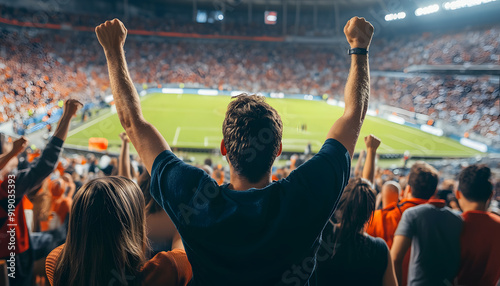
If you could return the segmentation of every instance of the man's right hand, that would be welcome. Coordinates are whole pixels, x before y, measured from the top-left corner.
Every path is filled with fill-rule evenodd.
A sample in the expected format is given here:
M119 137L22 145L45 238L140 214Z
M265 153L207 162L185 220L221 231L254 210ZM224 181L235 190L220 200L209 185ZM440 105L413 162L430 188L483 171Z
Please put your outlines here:
M122 141L122 142L127 143L129 142L129 139L126 133L127 132L121 132L119 136Z
M79 108L83 106L84 105L77 100L73 99L70 99L66 101L64 105L64 109L63 116L65 116L71 118L75 116Z
M344 33L346 36L347 40L352 48L361 48L368 49L371 42L372 36L373 36L374 28L371 23L362 18L354 17L349 20L344 28Z
M96 27L95 31L98 39L103 48L105 52L116 51L120 50L123 46L125 42L127 34L127 30L124 25L121 21L117 19L113 19L102 24Z
M381 144L381 140L377 137L371 134L364 138L365 144L367 148L368 151L376 151L380 145Z
M28 143L27 139L23 136L13 142L13 146L12 151L15 155L16 156L24 151L28 145Z

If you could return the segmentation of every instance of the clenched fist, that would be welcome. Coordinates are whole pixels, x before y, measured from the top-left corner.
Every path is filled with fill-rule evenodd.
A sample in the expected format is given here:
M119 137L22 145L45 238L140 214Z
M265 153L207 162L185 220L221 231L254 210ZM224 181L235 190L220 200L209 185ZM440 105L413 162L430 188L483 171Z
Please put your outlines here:
M123 47L127 34L127 30L124 25L121 21L117 19L113 19L102 24L96 27L95 29L97 37L105 52L117 51Z
M380 145L381 144L381 140L375 136L371 134L364 138L365 144L367 148L367 150L371 150L376 151Z
M12 152L17 155L24 151L28 145L28 143L27 139L23 136L14 141L13 144Z
M70 99L66 101L64 107L63 116L69 117L70 118L76 115L77 110L84 105L77 100L73 99Z
M344 33L346 36L348 42L352 48L361 48L368 49L373 35L374 29L371 23L362 18L354 17L349 20L344 28Z
M119 134L119 136L122 141L123 142L128 143L129 141L129 139L126 133L127 132L123 132Z

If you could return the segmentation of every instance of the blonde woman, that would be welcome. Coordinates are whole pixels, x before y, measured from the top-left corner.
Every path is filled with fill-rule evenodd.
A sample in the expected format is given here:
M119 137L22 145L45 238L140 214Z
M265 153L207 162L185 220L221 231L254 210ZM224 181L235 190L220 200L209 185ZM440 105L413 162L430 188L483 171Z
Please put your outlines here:
M76 194L70 214L68 236L65 244L52 251L47 258L46 269L50 284L55 286L68 285L80 286L95 285L187 285L192 275L191 267L183 250L177 249L167 252L161 252L149 261L146 259L147 241L145 225L145 205L142 193L136 184L130 180L123 177L103 177L91 181L84 185Z

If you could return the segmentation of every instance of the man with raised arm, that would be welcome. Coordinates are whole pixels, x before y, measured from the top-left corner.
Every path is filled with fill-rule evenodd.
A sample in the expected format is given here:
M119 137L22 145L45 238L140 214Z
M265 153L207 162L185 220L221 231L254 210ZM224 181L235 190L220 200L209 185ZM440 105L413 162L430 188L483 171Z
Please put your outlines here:
M373 33L373 26L363 18L354 17L345 25L344 32L351 47L351 69L345 91L345 111L328 132L326 141L318 154L295 170L285 179L275 182L271 181L271 168L276 157L280 155L283 124L276 110L266 103L263 97L252 95L241 95L234 98L228 106L222 129L221 153L227 157L230 168L230 183L220 186L202 170L184 163L171 152L168 144L155 127L146 121L142 115L139 98L128 72L123 47L127 32L123 24L117 19L104 23L96 28L97 37L103 47L107 60L112 89L120 121L151 175L151 194L171 217L183 239L186 251L193 268L193 285L305 285L314 269L321 232L336 207L337 202L349 178L351 157L368 107L369 91L368 49Z
M40 157L27 168L8 174L0 185L0 259L4 259L8 261L8 266L15 265L12 269L9 269L9 277L11 285L33 285L33 256L28 229L24 213L24 205L27 200L25 195L29 195L39 190L43 182L54 170L58 161L62 146L66 138L70 125L70 121L82 104L75 100L71 99L65 102L64 111L54 134L45 147ZM7 158L13 159L26 148L27 144L26 138L22 137L14 142L12 150L4 156Z

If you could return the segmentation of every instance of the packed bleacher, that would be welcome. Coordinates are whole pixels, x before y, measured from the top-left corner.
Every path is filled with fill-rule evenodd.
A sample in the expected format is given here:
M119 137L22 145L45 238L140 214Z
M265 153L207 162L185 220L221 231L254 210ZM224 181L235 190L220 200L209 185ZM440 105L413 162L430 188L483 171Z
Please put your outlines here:
M341 83L345 80L348 69L345 63L345 50L340 47L325 47L233 42L223 43L213 43L173 42L132 38L127 44L132 77L139 86L146 84L153 86L169 83L183 83L188 85L228 90L241 90L249 92L278 92L320 95L326 94L337 99L342 99L343 88ZM15 32L3 30L0 59L3 111L0 121L15 120L20 124L38 112L43 113L46 105L69 96L80 99L85 103L97 102L110 90L103 56L97 52L97 45L84 44L91 42L94 36L88 33L52 32ZM500 102L498 84L485 78L472 78L468 79L442 76L403 78L378 76L372 78L373 102L385 104L428 115L434 120L442 120L451 124L466 123L468 133L476 133L491 140L498 141L500 136L498 122ZM443 54L437 53L445 44L440 36L410 36L411 41L400 39L394 42L383 40L374 43L371 67L375 70L399 71L412 64L469 64L498 63L499 40L497 27L471 32L457 33L453 38L453 49ZM413 49L394 49L406 41ZM398 50L407 51L400 54L393 54ZM478 36L482 41L475 41Z
M487 81L436 77L405 79L378 76L371 78L371 92L367 57L359 50L348 58L341 49L233 43L204 43L200 45L185 42L145 41L127 37L121 22L115 20L98 26L95 35L67 32L34 33L2 31L0 56L3 120L25 120L41 109L59 108L59 100L64 100L62 117L43 151L32 150L24 137L13 139L2 138L0 144L0 198L1 204L0 265L16 275L0 278L12 285L223 285L496 285L500 282L500 217L498 213L499 185L490 170L498 165L465 164L447 172L420 161L396 170L377 168L376 160L380 139L372 135L363 138L366 147L355 166L351 166L354 150L368 105L372 100L425 114L455 124L466 124L486 137L498 138L498 88ZM323 94L344 100L346 113L333 125L321 150L315 155L295 155L283 166L271 167L282 152L281 140L284 127L279 114L258 95L240 95L229 103L222 128L224 137L220 151L230 164L226 168L213 164L210 159L199 165L187 164L171 151L168 143L142 115L135 83L159 85L167 82L191 84L218 89ZM97 101L108 92L112 92L123 129L121 151L119 157L107 156L61 154L73 117L85 103ZM350 48L368 49L370 42L361 45L363 36L371 40L373 28L366 20L355 17L348 22L345 31ZM387 66L374 61L372 69L401 71L408 63L447 64L448 56L418 59L411 53L403 63L395 62ZM467 61L497 63L495 57L473 54ZM470 35L452 37L467 47ZM373 58L394 57L374 48ZM129 155L130 144L134 144L139 156ZM371 31L360 35L356 30Z

